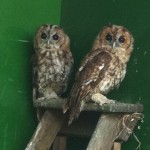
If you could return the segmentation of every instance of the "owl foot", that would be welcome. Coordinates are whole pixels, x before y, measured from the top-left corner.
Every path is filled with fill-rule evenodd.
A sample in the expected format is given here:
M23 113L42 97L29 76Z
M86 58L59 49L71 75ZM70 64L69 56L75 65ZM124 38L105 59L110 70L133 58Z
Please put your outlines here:
M104 104L116 103L114 102L116 101L112 100L106 99L108 98L103 95L99 93L94 93L96 94L93 94L91 98L92 100L93 101L97 103L101 106Z
M48 99L57 99L58 97L56 93L55 92L47 93L49 92L45 93L45 98Z
M58 97L56 93L55 92L47 93L49 92L46 93L45 91L44 96L40 97L33 101L38 102L43 102L47 100L54 99L58 99Z
M39 97L41 98L37 98L36 101L39 101L37 102L42 101L46 99L43 97Z
M35 107L40 106L41 106L41 103L45 103L45 98L44 97L40 97L38 98L33 100L33 103Z

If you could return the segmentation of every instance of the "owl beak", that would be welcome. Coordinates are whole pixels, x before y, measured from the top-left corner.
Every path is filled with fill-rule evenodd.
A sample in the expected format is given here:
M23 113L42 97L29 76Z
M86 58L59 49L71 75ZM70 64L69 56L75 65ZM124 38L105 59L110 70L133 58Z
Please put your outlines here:
M116 45L116 42L113 42L112 48L113 46L113 49Z
M48 40L47 43L47 48L50 48L51 47L50 40Z
M49 47L50 45L50 41L49 39L47 43L48 45Z

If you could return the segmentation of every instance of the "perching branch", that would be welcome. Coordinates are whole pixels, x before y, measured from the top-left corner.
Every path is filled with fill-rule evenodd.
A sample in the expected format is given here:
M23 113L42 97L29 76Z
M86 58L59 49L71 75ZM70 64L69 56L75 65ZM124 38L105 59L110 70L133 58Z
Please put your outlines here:
M98 149L107 150L111 150L111 149L113 145L114 141L119 140L125 141L129 138L130 134L128 131L132 132L138 120L138 118L136 118L136 114L140 114L143 110L143 105L141 104L135 104L121 103L117 102L112 104L103 104L105 105L101 106L98 104L94 103L90 102L92 103L86 103L83 109L83 111L88 111L84 113L91 113L91 111L95 112L103 112L100 117L95 130L89 143L87 150L100 150ZM57 98L59 99L57 99L43 100L39 101L37 100L33 102L34 106L35 107L39 107L46 108L48 109L42 118L37 128L26 149L27 150L48 150L50 147L55 138L58 133L59 132L67 134L71 133L73 134L77 134L77 132L82 132L77 130L81 128L81 122L79 125L78 122L72 124L71 127L66 126L62 126L63 122L67 125L67 121L64 121L66 115L62 114L61 110L66 102L66 99ZM95 127L95 125L92 125L94 126L86 129L90 129L89 133L91 134ZM85 121L85 117L81 120ZM77 123L77 127L73 125ZM85 126L82 127L85 128ZM61 127L61 132L60 130Z
M88 111L105 112L110 112L121 113L119 112L123 113L126 112L130 113L135 112L139 112L139 113L143 111L143 105L141 104L136 104L122 103L118 102L111 104L105 104L102 106L98 105L100 104L92 103L92 102L90 103L86 103L83 109L83 111ZM34 106L34 107L38 107L54 109L62 109L64 104L66 103L66 99L65 99L57 98L59 99L54 99L38 101L38 100L33 102Z

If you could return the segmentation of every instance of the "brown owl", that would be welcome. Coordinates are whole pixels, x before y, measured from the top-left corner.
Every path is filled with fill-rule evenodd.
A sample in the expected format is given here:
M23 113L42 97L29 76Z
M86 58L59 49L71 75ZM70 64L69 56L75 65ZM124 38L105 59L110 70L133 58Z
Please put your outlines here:
M50 25L46 24L39 27L41 28L38 29L34 39L34 45L35 53L33 71L33 100L42 100L47 99L60 97L66 90L68 83L69 78L72 68L73 64L73 60L72 55L70 51L70 45L69 38L62 28L56 25Z
M125 76L127 63L129 60L131 53L133 49L133 38L130 32L125 28L122 26L112 25L110 26L104 27L104 29L100 32L96 38L91 51L87 54L83 60L79 69L76 76L76 80L71 91L69 104L70 110L70 114L69 123L70 125L72 121L77 118L82 110L85 103L90 99L93 101L102 105L106 103L114 103L114 101L112 100L107 99L106 94L111 90L118 87Z

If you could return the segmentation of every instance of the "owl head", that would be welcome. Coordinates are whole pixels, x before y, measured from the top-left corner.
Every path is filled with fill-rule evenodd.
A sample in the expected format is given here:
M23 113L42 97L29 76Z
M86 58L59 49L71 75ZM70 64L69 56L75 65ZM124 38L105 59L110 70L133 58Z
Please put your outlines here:
M94 49L101 48L105 48L114 49L121 48L125 50L126 50L127 53L131 53L131 52L133 48L133 41L134 41L133 37L129 31L125 28L123 26L111 25L109 26L104 27L104 28L98 35L94 43L93 48Z
M34 46L35 50L44 49L50 50L53 49L61 49L65 48L65 49L69 47L69 38L65 32L64 32L62 28L57 25L53 25L45 24L41 26L40 26L36 33L34 40Z

